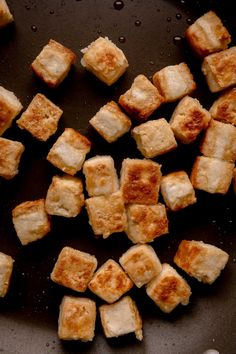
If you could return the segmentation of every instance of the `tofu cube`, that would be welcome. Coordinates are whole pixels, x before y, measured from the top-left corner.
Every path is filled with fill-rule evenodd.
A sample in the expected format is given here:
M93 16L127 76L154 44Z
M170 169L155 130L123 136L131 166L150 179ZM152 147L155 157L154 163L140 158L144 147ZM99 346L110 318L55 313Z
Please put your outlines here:
M23 144L17 141L14 141L0 137L0 176L6 179L11 179L19 173L18 169L22 153L23 153L25 149Z
M146 290L148 295L163 312L169 313L173 310L180 304L184 305L188 305L191 294L191 290L189 286L183 277L179 275L175 269L168 264L162 264L162 269L161 273L154 278L147 286Z
M9 24L10 23L14 21L13 17L5 0L0 0L0 28L2 28Z
M169 174L162 177L161 188L161 192L164 200L166 204L170 210L175 211L182 209L192 204L196 203L195 192L187 174L185 171L174 172Z
M105 334L106 338L110 338L117 337L130 333L134 332L137 339L141 341L143 339L142 326L142 320L139 313L138 309L135 303L129 296L126 296L114 304L107 305L103 305L99 308L102 326Z
M84 292L87 288L88 284L92 277L97 267L97 262L96 257L84 252L74 249L70 247L64 247L59 255L56 263L51 274L51 280L58 284L79 292Z
M82 135L77 131L71 128L65 128L64 132L60 136L50 150L47 156L47 160L51 163L56 167L60 169L64 172L69 174L73 176L80 170L81 170L87 153L91 150L91 143L86 137Z
M7 293L9 288L11 276L13 268L13 265L14 261L11 256L5 254L1 252L0 253L0 297L5 297L5 296Z
M81 63L85 68L96 76L100 80L109 86L116 82L124 73L129 65L127 60L122 50L117 47L113 42L106 37L99 37L86 48L85 48L80 51L84 54Z
M36 58L31 65L33 72L50 87L54 88L58 86L65 78L70 70L71 66L75 62L76 56L72 51L54 40L50 39L49 43L44 46L42 50Z
M234 164L226 161L219 160L219 159L202 156L198 156L195 161L193 166L191 175L190 179L192 184L194 188L202 190L212 194L217 193L222 194L226 194L230 186L233 174Z
M44 237L50 230L50 221L48 216L45 210L45 203L44 199L41 199L33 201L27 201L22 203L17 206L12 210L13 222L17 235L22 245L26 245L31 242L35 241Z
M226 49L217 53L212 54L204 58L202 65L202 71L206 78L208 86L211 92L218 92L230 87L236 85L236 69L235 65L236 57L236 46L235 46L228 49Z
M17 121L18 126L22 129L26 130L30 133L36 138L41 141L45 141L52 135L56 132L58 123L63 111L43 95L38 93L33 99L30 104L26 110Z
M69 296L64 296L64 297L60 306L60 312L58 324L58 337L63 340L79 340L83 342L92 341L94 337L96 317L96 306L95 302L87 298L81 298Z
M167 66L157 72L153 76L153 82L163 97L165 102L172 102L178 100L187 95L192 93L196 88L196 84L192 75L189 68L186 63L179 63L181 64Z
M54 176L48 190L45 202L45 206L47 213L51 215L55 215L69 218L77 216L80 212L84 204L83 185L81 179L66 175L64 176Z
M160 155L167 153L173 150L178 146L175 139L174 134L168 122L163 118L156 120L152 120L135 127L132 131L132 135L136 142L138 148L145 158L153 158Z
M120 96L119 103L125 111L129 114L134 118L144 121L161 105L164 100L163 98L155 86L143 75L138 75L135 79L130 89Z
M159 203L155 205L148 205L134 204L128 205L127 210L128 225L126 233L127 233L129 239L134 243L142 243L152 242L156 238L160 236L168 233L168 222L165 205Z
M209 284L212 284L220 274L223 269L224 269L229 258L228 254L222 250L212 245L205 243L201 241L191 241L183 240L180 244L177 252L174 258L174 262L182 269L191 276L196 278L198 281Z
M13 119L18 115L23 108L22 104L21 103L14 93L8 90L1 86L0 87L0 137L12 124Z
M93 118L90 119L89 122L96 131L109 143L111 143L115 141L130 130L131 122L127 115L123 113L117 104L113 101L109 102L100 109Z
M178 104L173 113L169 123L176 137L181 143L186 144L192 143L197 137L203 129L206 129L211 119L210 113L205 109L202 106L198 100L194 98L187 96L182 99Z
M234 88L227 91L221 95L220 96L213 104L209 111L213 119L224 122L225 123L229 123L235 126L236 126L236 88Z
M234 192L236 195L236 168L234 168L233 173L233 186Z
M128 158L123 160L122 164L121 173L121 177L120 182L122 195L123 193L124 202L128 204L156 204L158 200L160 184L161 182L161 165L153 161L144 159L130 159Z
M126 230L127 226L127 219L125 210L124 201L120 191L106 196L102 196L92 197L84 201L88 213L89 221L95 235L101 235L105 238L109 237L113 233L121 232Z
M152 247L147 245L135 245L130 248L120 257L119 262L136 286L139 288L148 283L156 276L161 272L162 267L160 261Z
M133 283L119 265L118 263L111 259L109 259L98 269L90 282L88 286L91 291L98 296L107 302L112 303L118 300L121 296L132 288Z
M114 159L110 156L95 156L85 161L83 168L83 172L85 176L86 180L86 188L89 196L109 195L118 191L119 187L119 183L116 170L114 164Z

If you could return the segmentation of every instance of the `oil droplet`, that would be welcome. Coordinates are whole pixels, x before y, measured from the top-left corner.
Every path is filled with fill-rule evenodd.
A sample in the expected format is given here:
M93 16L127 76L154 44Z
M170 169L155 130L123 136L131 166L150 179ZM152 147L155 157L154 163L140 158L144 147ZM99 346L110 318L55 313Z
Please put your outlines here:
M123 1L119 0L116 0L113 5L113 7L117 10L121 10L124 6L124 5Z
M27 5L24 7L28 10L30 10L31 9L29 5Z
M31 28L32 31L35 32L37 31L37 26L36 25L32 25Z
M177 35L177 37L176 35L173 39L173 43L178 46L179 45L181 45L183 40L183 37Z
M176 14L176 19L180 20L182 17L183 16L179 13Z
M141 21L140 20L136 20L135 22L135 26L139 27L140 25L141 27Z
M149 63L150 65L154 65L154 61L150 61Z
M50 10L50 14L54 14L54 10Z
M169 26L166 28L167 33L170 33L171 30Z
M125 43L126 39L124 36L120 36L118 39L120 43Z
M186 2L186 0L181 0L181 2L180 0L181 4L185 4Z
M192 24L193 22L194 21L190 18L187 18L186 21L188 24Z
M219 354L219 352L217 350L213 349L209 349L202 354Z
M233 263L236 263L236 258L233 258Z
M46 346L49 347L49 343L46 343Z
M171 17L167 17L167 22L171 22Z

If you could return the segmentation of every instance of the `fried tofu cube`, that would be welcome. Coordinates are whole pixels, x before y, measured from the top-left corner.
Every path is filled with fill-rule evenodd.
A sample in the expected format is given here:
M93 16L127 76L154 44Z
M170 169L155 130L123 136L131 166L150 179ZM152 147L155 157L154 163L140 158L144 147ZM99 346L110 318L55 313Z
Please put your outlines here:
M38 93L33 99L25 112L21 116L17 121L18 126L22 129L26 130L30 133L36 138L41 141L45 141L52 135L56 132L58 123L63 111L57 106L43 95Z
M25 149L23 144L17 141L14 141L0 137L0 176L6 179L11 179L17 175L19 171L18 170L19 165L22 153L23 153Z
M18 205L12 210L13 222L15 230L20 241L22 245L26 245L31 242L35 241L42 238L49 233L50 229L50 221L48 216L45 210L45 203L44 199L41 199L33 201L27 201L22 203Z
M22 104L21 103L14 93L4 88L4 87L0 86L0 136L11 126L14 119L20 112L23 108Z
M100 80L109 86L116 82L124 73L129 65L127 60L122 50L117 47L113 42L106 37L99 37L87 47L80 51L84 54L81 63L85 68L96 76Z
M101 235L105 238L109 237L113 233L121 232L126 230L127 226L127 219L125 210L124 201L121 193L118 190L118 192L105 196L98 196L89 198L85 200L85 205L88 213L89 221L95 235Z
M162 266L159 259L156 254L154 250L151 246L147 245L135 245L130 248L120 257L119 261L121 265L126 272L137 287L140 288L144 285L148 283L156 276L161 272Z
M83 172L85 176L86 180L86 188L89 196L93 196L108 195L117 192L119 188L119 183L117 173L114 164L114 159L110 156L95 156L85 161L83 168Z
M54 176L48 190L45 202L45 206L47 213L51 215L55 215L69 218L77 216L80 212L84 204L83 185L81 179L66 175L64 176Z
M91 150L91 143L86 137L82 135L77 131L71 128L65 128L64 132L60 136L50 150L47 156L47 160L51 163L56 167L60 169L64 172L69 174L73 176L80 170L81 170L87 153Z
M219 159L202 156L198 156L195 161L193 166L191 175L190 179L192 184L194 188L202 190L212 194L217 193L222 194L226 194L230 186L233 174L234 164L226 161L219 160Z
M51 276L51 280L58 284L79 292L84 292L87 288L88 284L92 277L97 267L97 261L96 257L84 252L74 249L70 247L64 247L60 253L52 271Z
M233 173L233 186L234 192L236 195L236 168L234 168Z
M180 304L184 305L188 305L191 294L191 289L183 277L179 275L175 269L168 264L164 263L162 266L162 270L160 274L155 277L147 286L146 290L148 295L163 312L169 313L173 310Z
M58 337L63 340L79 340L83 342L92 341L94 337L96 317L96 303L88 298L83 298L68 296L64 296L64 297L60 306L60 312L58 324Z
M211 92L218 92L225 89L230 87L236 85L236 68L235 64L236 58L236 46L226 49L217 53L212 54L204 58L202 66L202 71L206 78L208 86Z
M100 109L93 118L91 118L89 122L96 131L109 143L116 141L120 137L129 131L131 126L131 121L126 114L124 114L117 104L113 101L109 102Z
M164 200L166 204L172 211L176 211L184 208L195 203L196 203L195 191L192 185L186 172L184 171L174 172L169 174L162 177L161 188L161 192Z
M11 256L5 254L1 252L0 253L0 297L5 297L6 293L7 294L10 283L11 275L12 275L13 265L14 261Z
M49 43L44 46L42 50L36 58L31 65L33 72L50 87L54 88L58 86L65 78L70 70L71 66L75 62L76 56L72 51L54 40L50 39Z
M9 24L10 23L14 21L13 17L5 0L0 0L0 28L2 28Z
M103 305L99 308L102 326L106 337L109 338L118 337L130 333L134 332L137 339L141 341L143 339L142 326L142 320L139 313L138 309L135 303L129 296L126 296L117 302L113 304L107 305Z
M213 119L227 123L234 124L232 125L236 126L236 88L232 88L234 89L229 90L221 95L220 96L213 104L209 111Z
M197 137L203 129L206 129L211 119L210 113L205 109L202 106L198 100L194 98L187 96L182 99L178 104L175 109L169 122L172 129L176 137L181 143L186 144L192 143Z
M161 165L151 160L143 159L133 159L125 158L122 163L120 185L121 183L121 191L123 195L124 202L128 204L156 204L158 200L160 184L161 182Z
M153 76L153 82L163 97L165 102L172 102L182 98L183 97L192 93L196 88L196 84L192 75L189 68L186 63L179 63L181 64L167 66L157 72Z
M125 111L129 114L134 118L144 121L161 105L164 100L156 87L143 75L138 75L135 79L130 89L120 96L119 103Z
M168 122L163 118L156 120L152 120L135 127L132 131L132 135L136 142L138 148L145 158L153 158L160 155L167 153L173 150L177 147L177 143L175 139L174 134Z
M198 281L209 284L212 284L220 274L223 269L224 269L229 258L229 255L221 249L209 244L207 244L201 241L194 241L183 240L180 244L176 254L174 258L174 262L182 269L191 276L196 278Z
M124 294L132 288L133 283L130 279L122 269L118 263L111 259L109 259L97 270L93 277L88 286L91 291L98 296L107 302L112 303L116 301Z

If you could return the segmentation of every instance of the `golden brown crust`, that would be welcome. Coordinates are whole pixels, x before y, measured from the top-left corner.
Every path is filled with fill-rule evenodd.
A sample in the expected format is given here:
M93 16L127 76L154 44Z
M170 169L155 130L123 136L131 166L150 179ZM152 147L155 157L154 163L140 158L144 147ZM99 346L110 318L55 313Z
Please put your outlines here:
M4 88L4 87L0 86L0 136L10 127L14 118L19 114L23 107L21 103L14 93Z
M5 0L1 0L0 3L0 28L4 27L10 23L14 20L12 15L7 4Z
M220 96L213 104L209 111L213 119L221 121L226 123L230 123L236 126L236 88L227 91Z
M20 161L21 156L24 151L25 150L24 145L19 142L3 138L0 138L0 176L6 179L10 179L14 177L18 172L18 168Z

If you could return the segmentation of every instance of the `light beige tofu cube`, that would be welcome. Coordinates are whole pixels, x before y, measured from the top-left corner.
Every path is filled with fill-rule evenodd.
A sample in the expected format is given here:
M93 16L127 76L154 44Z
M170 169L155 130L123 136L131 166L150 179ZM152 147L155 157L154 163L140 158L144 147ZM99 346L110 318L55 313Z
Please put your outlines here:
M1 252L0 253L0 297L5 297L8 291L10 283L13 267L14 259L13 261L12 257Z
M160 274L155 277L147 286L146 290L148 295L163 312L169 313L173 310L180 304L185 305L189 305L189 299L191 295L191 289L190 287L183 277L179 275L175 269L168 264L164 263L162 266L162 270Z
M134 118L144 121L161 105L164 100L156 87L143 75L138 75L135 79L130 89L120 96L119 103L125 111L129 114Z
M132 135L136 142L138 148L145 158L153 158L160 155L167 153L173 150L177 147L177 143L175 139L174 134L168 122L163 118L156 120L152 120L135 127L132 131Z
M50 87L54 88L58 86L65 78L70 70L71 66L75 62L76 56L72 51L54 40L50 39L49 43L44 46L42 50L36 58L31 65L33 72Z
M0 136L11 126L14 119L20 112L23 108L22 104L21 103L14 93L4 88L4 87L0 86Z
M209 111L213 119L227 123L234 124L232 125L236 126L236 88L235 88L228 90L219 97L213 104Z
M17 175L19 171L18 170L19 165L22 153L23 153L25 149L23 144L17 141L14 141L0 137L0 176L6 179L10 179Z
M166 204L172 211L176 211L184 208L195 203L196 201L195 192L193 187L186 172L184 171L174 172L169 174L162 177L161 188L161 192L164 200Z
M225 267L229 259L229 255L221 249L209 244L207 244L201 241L193 241L183 240L180 244L177 252L174 258L174 262L182 269L191 276L204 283L211 284L215 281Z
M14 21L13 17L5 0L0 0L0 29L4 27L10 23Z
M114 159L110 156L95 156L85 161L83 168L83 172L85 176L86 180L86 188L88 193L90 197L92 196L109 195L118 191L119 187L119 183L116 170L114 164Z
M129 65L127 60L122 50L117 47L113 42L106 37L99 37L87 47L80 51L84 54L81 63L85 68L96 76L96 77L109 86L116 82L124 73Z
M160 184L161 182L161 165L151 160L143 159L133 159L125 158L122 163L120 183L121 187L121 191L123 195L124 202L128 204L156 204L158 200Z
M56 132L59 120L63 112L61 109L43 95L38 93L33 99L30 104L26 110L17 121L18 126L22 129L26 130L30 133L36 138L41 141L45 141L52 135Z
M93 197L85 200L85 205L88 213L89 221L95 235L101 235L105 238L109 237L111 234L119 232L125 231L127 227L127 219L125 210L124 201L120 190L110 195Z
M172 102L178 100L187 95L191 94L196 88L196 84L192 75L189 68L186 63L179 63L181 64L167 66L157 72L153 76L153 82L163 97L165 102Z
M219 159L202 156L198 156L195 161L193 166L191 175L190 179L192 184L194 188L202 190L212 194L217 193L222 194L226 194L230 186L233 174L234 164L226 161L219 160Z
M236 195L236 168L234 168L233 173L233 186L234 192Z
M45 209L45 203L44 199L40 199L33 201L27 201L22 203L18 205L12 210L13 222L15 230L20 241L22 245L26 245L31 242L35 241L42 238L49 233L50 229L50 221Z
M135 303L129 296L126 296L117 302L113 304L107 305L103 305L99 308L102 326L106 337L109 338L118 337L130 333L134 332L137 339L139 340L143 340L142 325L142 320L139 313L138 309Z
M203 108L199 101L197 99L187 96L182 99L178 104L175 109L173 113L170 121L170 125L177 139L184 144L188 144L193 142L197 137L203 129L206 129L211 119L211 116L207 110Z
M51 163L56 167L60 169L64 172L72 175L76 174L80 170L81 170L87 153L91 150L91 143L86 137L82 135L77 131L71 128L65 128L64 132L60 136L54 144L50 150L47 156L47 160Z
M120 257L119 261L121 265L126 272L137 287L140 288L144 285L148 283L156 276L161 272L162 266L159 259L156 254L154 250L151 246L147 245L135 245L130 248Z
M74 249L70 247L64 247L60 253L52 271L51 276L51 280L58 284L79 292L84 292L87 288L88 284L92 277L97 267L97 261L96 257L84 252Z
M64 297L60 306L60 311L58 323L58 337L63 340L79 340L83 342L92 341L94 337L96 317L96 303L88 298L83 298L68 296L64 296Z

